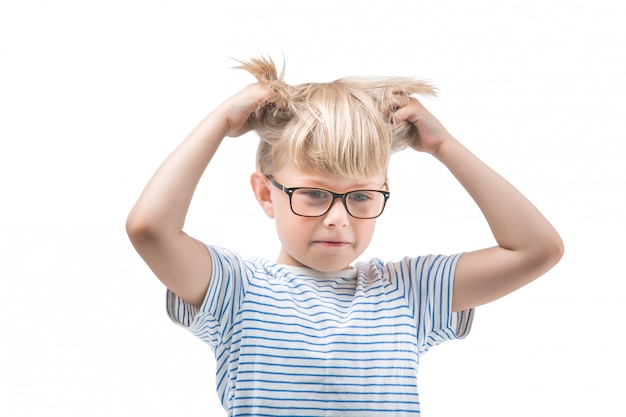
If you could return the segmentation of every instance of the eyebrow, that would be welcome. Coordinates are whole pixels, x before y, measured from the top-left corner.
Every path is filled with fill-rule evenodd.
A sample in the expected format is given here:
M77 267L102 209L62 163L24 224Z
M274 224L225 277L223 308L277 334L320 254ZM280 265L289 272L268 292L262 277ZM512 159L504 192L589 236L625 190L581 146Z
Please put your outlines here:
M363 183L349 184L351 185L345 189L348 190L378 190L384 188L387 184L387 179L380 185L369 185L373 183ZM331 191L336 189L333 184L313 179L302 179L302 183L311 183L316 185L298 185L313 188L317 188L326 189Z

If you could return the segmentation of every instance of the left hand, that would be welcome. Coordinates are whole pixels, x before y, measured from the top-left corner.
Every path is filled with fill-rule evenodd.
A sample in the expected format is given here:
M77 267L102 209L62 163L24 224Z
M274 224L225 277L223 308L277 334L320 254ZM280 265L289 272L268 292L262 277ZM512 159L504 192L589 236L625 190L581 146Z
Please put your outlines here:
M402 123L407 122L412 124L417 128L417 132L410 145L414 149L418 151L425 152L435 155L440 148L442 143L453 138L450 134L444 127L416 98L410 97L399 97L397 110L393 113L395 123Z

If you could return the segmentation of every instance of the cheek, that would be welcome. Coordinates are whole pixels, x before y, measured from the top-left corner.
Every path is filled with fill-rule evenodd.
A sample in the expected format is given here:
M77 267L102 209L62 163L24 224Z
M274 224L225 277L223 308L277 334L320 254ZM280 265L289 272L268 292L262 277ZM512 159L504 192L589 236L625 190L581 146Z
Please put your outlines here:
M292 214L288 200L287 202L281 200L274 202L273 207L274 218L278 226L279 225L288 224L294 221L293 217L297 217Z
M274 217L278 231L282 233L286 233L290 235L298 235L306 229L310 219L293 214L288 201L281 201L274 204Z
M364 223L356 225L355 229L355 233L358 240L361 245L368 245L372 238L375 230L376 220L364 220Z
M275 223L278 236L281 243L284 248L291 252L297 252L305 249L308 244L309 238L312 234L313 227L309 219L293 215L290 210L288 213L278 213L275 219Z

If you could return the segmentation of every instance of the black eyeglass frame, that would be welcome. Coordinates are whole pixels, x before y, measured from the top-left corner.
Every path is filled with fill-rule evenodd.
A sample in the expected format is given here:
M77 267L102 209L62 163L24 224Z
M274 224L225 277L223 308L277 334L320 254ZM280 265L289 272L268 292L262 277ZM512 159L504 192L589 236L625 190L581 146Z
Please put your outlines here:
M292 213L301 217L307 217L311 218L316 217L321 217L328 213L332 207L336 199L342 199L347 213L351 216L358 219L373 219L379 217L383 213L390 195L390 191L366 189L349 191L345 193L336 193L332 191L317 187L294 187L288 188L278 182L270 175L266 175L267 179L277 188L284 192L289 196L290 206ZM332 195L332 199L326 210L321 214L313 216L300 214L294 211L292 203L292 196L296 191L301 189L308 190L318 190L326 192ZM360 192L376 192L382 194L384 198L383 204L379 214L372 217L359 217L352 214L348 208L346 197L352 194Z

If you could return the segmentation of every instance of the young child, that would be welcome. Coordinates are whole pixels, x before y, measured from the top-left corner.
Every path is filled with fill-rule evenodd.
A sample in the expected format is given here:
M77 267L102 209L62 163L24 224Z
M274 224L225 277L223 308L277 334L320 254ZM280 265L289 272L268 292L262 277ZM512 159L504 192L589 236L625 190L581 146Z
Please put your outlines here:
M329 83L288 86L269 59L253 59L241 65L259 80L216 107L163 163L148 184L127 219L127 230L134 247L167 288L168 315L211 346L216 355L217 392L229 416L414 416L421 413L416 379L420 355L436 344L468 335L474 308L508 294L536 279L558 262L563 252L562 240L552 226L527 199L452 137L413 95L434 93L429 85L406 78L380 79L348 78ZM498 246L450 256L414 256L390 263L379 259L354 263L371 241L377 219L390 195L386 172L391 153L405 147L431 154L447 167L481 208ZM274 219L281 248L276 260L246 259L235 252L199 242L182 231L190 201L201 176L225 136L238 136L252 129L260 136L256 170L251 177L252 191L267 216Z

